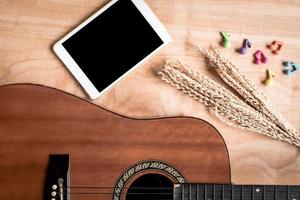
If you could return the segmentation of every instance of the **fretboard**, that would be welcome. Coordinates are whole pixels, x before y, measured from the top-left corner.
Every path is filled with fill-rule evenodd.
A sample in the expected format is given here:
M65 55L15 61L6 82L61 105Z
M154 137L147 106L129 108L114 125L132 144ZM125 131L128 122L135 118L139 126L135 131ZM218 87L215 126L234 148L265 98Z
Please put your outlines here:
M174 187L174 200L300 200L300 186L264 185L232 185L210 184L176 184Z

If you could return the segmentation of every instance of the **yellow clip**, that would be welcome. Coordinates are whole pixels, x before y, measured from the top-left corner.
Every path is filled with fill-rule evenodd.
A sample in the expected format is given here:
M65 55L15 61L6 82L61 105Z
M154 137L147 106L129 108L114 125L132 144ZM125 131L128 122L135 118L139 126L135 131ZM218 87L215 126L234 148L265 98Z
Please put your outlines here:
M264 83L266 86L272 86L273 82L273 80L274 80L276 75L275 72L272 71L268 69L267 72L267 78Z

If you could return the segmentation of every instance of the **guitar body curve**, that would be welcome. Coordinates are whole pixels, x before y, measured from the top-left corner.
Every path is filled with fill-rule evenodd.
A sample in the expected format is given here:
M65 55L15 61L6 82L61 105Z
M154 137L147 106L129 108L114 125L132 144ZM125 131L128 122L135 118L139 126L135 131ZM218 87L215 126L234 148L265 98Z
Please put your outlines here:
M71 199L113 199L112 195L119 179L132 166L147 162L155 162L163 164L158 166L169 166L178 171L182 179L190 183L230 183L230 167L227 149L223 139L216 129L206 121L188 117L172 117L156 119L136 119L125 117L109 111L82 99L55 89L37 85L23 84L0 86L0 199L29 199L34 200L43 199L43 189L49 154L70 154L70 186L89 186L108 187L108 193L101 196L93 195L71 195ZM142 174L153 173L160 173L166 176L175 183L181 180L172 173L165 173L161 170L152 168L131 174L124 186L130 184Z

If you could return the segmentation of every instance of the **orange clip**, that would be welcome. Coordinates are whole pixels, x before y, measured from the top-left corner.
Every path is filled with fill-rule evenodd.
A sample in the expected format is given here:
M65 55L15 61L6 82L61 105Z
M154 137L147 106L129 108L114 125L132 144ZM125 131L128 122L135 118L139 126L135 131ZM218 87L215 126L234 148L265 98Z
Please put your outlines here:
M278 55L281 50L284 43L279 41L274 41L269 45L266 46L272 51L273 55L274 54Z

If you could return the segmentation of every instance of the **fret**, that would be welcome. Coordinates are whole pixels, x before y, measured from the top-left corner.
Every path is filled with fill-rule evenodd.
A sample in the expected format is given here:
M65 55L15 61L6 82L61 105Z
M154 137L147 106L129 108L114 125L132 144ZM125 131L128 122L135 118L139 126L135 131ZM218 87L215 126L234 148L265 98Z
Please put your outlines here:
M264 187L264 200L275 200L275 186L269 185L265 186Z
M288 186L288 200L300 200L300 186Z
M182 187L182 200L189 200L189 192L190 188L187 184L183 184Z
M205 200L205 189L204 185L197 185L197 196L196 200Z
M182 193L181 190L182 192L181 186L182 188L182 184L175 184L173 188L173 200L182 200Z
M214 200L222 200L223 192L223 185L217 184L219 185L214 185Z
M208 184L206 184L205 187L205 200L213 200L214 198L214 185Z
M190 187L190 200L197 200L197 185L195 184L191 184Z
M287 186L275 186L275 200L287 200Z
M232 198L232 186L230 185L223 185L223 200L231 200Z
M253 186L252 193L253 200L265 200L264 197L264 186L260 186L256 185L257 186Z
M241 200L242 198L242 186L238 185L232 185L232 200Z
M252 191L253 187L248 185L244 185L243 187L242 185L242 200L252 200Z

